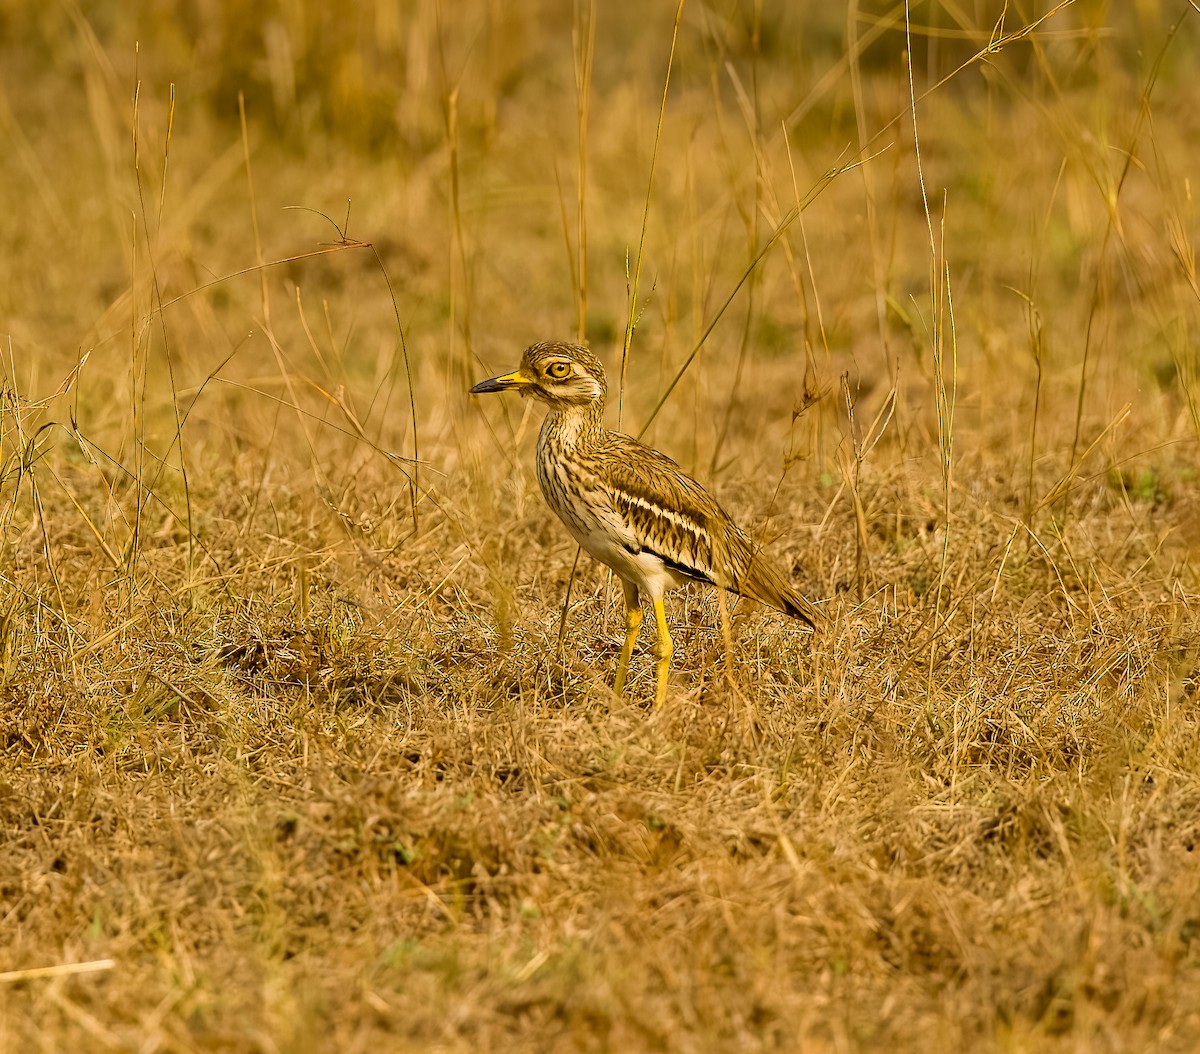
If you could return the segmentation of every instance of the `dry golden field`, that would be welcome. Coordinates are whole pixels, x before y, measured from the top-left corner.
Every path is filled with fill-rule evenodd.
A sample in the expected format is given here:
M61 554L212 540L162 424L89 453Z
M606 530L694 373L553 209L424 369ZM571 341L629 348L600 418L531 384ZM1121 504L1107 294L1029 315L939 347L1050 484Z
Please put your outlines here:
M1200 202L1200 8L1190 0L912 0L857 0L718 0L631 4L422 0L309 2L8 0L0 30L0 1051L411 1051L1190 1052L1200 1049ZM830 616L814 639L771 610L696 589L670 598L677 653L668 706L653 712L652 633L643 634L627 699L610 691L622 634L620 590L603 569L577 551L538 493L532 453L542 410L530 401L465 394L536 340L585 337L610 366L610 426L644 435L706 483Z

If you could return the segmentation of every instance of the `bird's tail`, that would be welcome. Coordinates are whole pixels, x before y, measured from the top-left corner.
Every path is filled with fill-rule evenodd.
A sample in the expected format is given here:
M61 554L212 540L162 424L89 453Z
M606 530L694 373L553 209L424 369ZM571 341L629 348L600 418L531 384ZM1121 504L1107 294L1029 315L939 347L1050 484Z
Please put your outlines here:
M816 606L793 588L779 569L757 554L752 557L747 573L743 575L737 585L736 591L740 594L769 605L792 617L799 619L815 630L824 620L824 615Z

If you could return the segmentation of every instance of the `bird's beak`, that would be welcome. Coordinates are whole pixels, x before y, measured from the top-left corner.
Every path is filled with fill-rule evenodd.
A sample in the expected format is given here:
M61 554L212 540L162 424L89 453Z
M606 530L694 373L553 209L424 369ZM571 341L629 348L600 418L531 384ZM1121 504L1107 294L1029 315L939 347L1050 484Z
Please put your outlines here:
M534 380L523 374L519 369L510 373L485 380L477 384L470 389L470 394L480 394L491 393L514 389L524 389L533 384Z

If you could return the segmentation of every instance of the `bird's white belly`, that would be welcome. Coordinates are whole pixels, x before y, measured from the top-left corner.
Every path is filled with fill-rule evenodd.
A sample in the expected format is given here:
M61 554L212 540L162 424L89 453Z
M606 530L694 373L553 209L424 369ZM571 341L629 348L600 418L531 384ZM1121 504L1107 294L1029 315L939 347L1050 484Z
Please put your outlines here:
M618 541L614 535L599 525L590 530L582 530L569 521L565 521L573 537L594 558L610 567L622 579L635 585L652 599L659 598L668 590L685 583L688 579L667 566L659 556L644 549L634 552Z

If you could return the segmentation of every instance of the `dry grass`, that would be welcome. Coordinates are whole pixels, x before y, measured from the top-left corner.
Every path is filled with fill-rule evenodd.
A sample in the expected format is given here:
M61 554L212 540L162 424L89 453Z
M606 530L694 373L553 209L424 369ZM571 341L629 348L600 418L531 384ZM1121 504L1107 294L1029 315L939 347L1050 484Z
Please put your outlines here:
M174 1051L484 1050L1191 1051L1200 1046L1200 650L1196 610L1200 507L1195 71L1200 19L1186 3L1096 4L1043 4L914 5L908 52L902 5L747 4L684 5L649 199L646 194L676 5L616 8L415 2L333 14L334 5L14 5L0 19L0 327L5 336L0 442L0 1049ZM813 643L770 611L736 605L729 654L715 596L676 596L677 667L669 706L650 713L650 659L638 653L630 699L610 694L620 627L616 592L585 558L574 583L565 652L554 648L575 550L537 495L530 453L539 415L521 402L474 403L464 389L532 342L582 326L615 373L628 347L623 426L637 432L699 346L647 435L703 478L830 609L831 627ZM750 266L799 201L808 206Z

